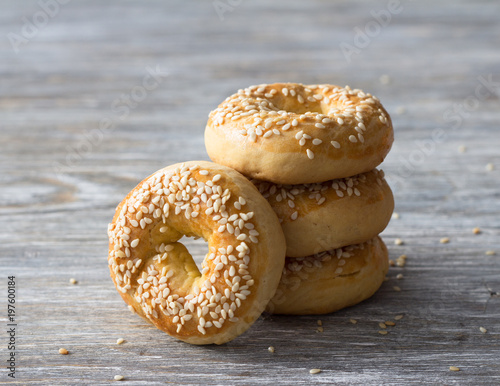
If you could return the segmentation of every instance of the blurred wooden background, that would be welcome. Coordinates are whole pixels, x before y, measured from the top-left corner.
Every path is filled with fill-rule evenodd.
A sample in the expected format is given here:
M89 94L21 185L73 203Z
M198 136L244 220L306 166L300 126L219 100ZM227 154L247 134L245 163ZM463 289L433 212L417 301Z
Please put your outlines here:
M109 384L117 374L130 384L274 384L475 384L491 385L500 381L499 347L500 329L500 136L500 3L485 1L399 2L379 1L191 1L4 1L0 2L0 262L3 310L6 306L7 275L17 276L17 379L7 377L7 334L2 333L0 384ZM393 260L406 253L407 266L390 268L387 281L372 299L351 308L326 316L291 317L263 315L247 333L221 347L194 347L174 340L130 313L116 292L108 274L106 228L118 203L141 179L165 165L186 160L207 159L202 136L209 111L240 87L278 81L347 84L377 95L392 115L396 136L395 146L383 165L395 194L398 219L394 219L383 234ZM378 323L405 315L382 336ZM197 257L203 256L203 243L187 243ZM143 78L153 72L157 83L143 87ZM1 313L2 330L7 329L6 313ZM60 346L69 350L67 357L57 353ZM317 320L322 319L324 332L317 332ZM322 373L310 375L311 368L320 368ZM395 246L396 237L405 243Z

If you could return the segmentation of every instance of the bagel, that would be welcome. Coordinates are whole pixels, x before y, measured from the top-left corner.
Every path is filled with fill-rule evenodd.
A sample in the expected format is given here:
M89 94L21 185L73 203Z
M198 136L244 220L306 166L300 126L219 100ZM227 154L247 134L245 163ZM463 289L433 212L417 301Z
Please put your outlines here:
M230 168L203 161L194 161L170 166L160 170L144 180L130 192L117 208L113 221L108 227L109 245L109 266L112 278L121 296L138 314L161 330L183 341L194 344L221 344L229 341L245 331L260 315L276 290L284 264L285 252L285 241L278 219L268 203L245 177ZM184 245L177 241L184 235L204 238L208 242L209 250L202 264L201 273Z
M252 180L262 194L269 202L280 220L286 239L288 257L302 257L348 245L361 243L370 239L382 232L390 221L394 206L394 200L392 192L384 177L383 171L375 169L366 173L347 178L331 180L326 182L313 184L287 185L274 184L264 181Z
M290 314L301 315L330 313L356 304L372 296L381 285L388 270L388 251L382 239L378 236L364 243L348 246L311 256L300 258L287 258L280 283L275 295L267 307L266 311L276 314Z
M248 177L284 184L314 183L351 176L372 170L383 161L393 144L393 130L390 117L377 98L358 89L344 88L332 85L313 85L309 86L293 83L277 83L246 88L229 97L210 113L205 132L205 144L209 156L213 161L234 168Z

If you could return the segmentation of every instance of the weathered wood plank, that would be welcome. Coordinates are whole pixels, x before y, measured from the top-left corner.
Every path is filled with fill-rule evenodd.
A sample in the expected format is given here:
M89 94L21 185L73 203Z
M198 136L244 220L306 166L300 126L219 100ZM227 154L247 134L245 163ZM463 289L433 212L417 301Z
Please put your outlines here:
M391 21L346 61L340 43L354 44L358 29L364 30L389 3L383 2L260 1L242 2L220 19L211 2L150 1L146 3L73 1L64 6L15 53L9 39L9 33L22 34L23 16L30 20L41 8L37 1L1 2L0 27L0 235L0 277L17 276L18 314L17 350L19 362L15 381L21 384L107 384L119 373L131 384L388 384L492 384L500 382L498 351L500 335L500 156L499 149L500 45L499 4L485 1L401 2L401 12L391 14ZM357 306L330 315L297 317L263 315L247 333L222 347L193 347L174 340L130 313L117 294L108 274L106 227L123 196L145 176L170 163L194 159L207 159L202 136L208 112L236 89L252 84L277 81L350 84L378 95L392 116L397 140L383 167L394 190L399 219L394 219L383 234L393 260L403 253L409 256L405 268L391 267L387 281L373 298ZM126 102L150 70L158 68L168 74L138 103ZM385 336L378 334L379 324L398 315L405 315ZM186 242L197 259L204 255L203 243ZM10 382L4 365L0 371L0 384ZM439 127L447 139L432 141ZM112 130L103 130L103 118L114 124ZM323 321L324 333L316 333L318 319ZM491 77L490 89L476 90ZM57 353L61 346L71 351L67 357ZM322 368L321 374L309 375L310 368ZM450 237L450 244L440 244L441 237ZM8 357L2 342L2 364ZM461 372L449 372L449 366L459 366ZM490 162L497 167L491 172L485 168ZM471 232L476 225L483 231L477 235ZM393 245L396 238L402 238L404 245ZM127 341L122 345L115 344L120 336ZM465 144L465 154L457 149ZM275 346L274 355L266 349Z

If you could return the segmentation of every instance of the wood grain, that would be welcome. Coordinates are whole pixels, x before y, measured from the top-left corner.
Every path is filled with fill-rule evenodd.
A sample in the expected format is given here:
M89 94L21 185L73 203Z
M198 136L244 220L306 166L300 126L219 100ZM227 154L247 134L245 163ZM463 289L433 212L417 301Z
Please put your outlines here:
M500 119L500 42L499 3L483 1L401 2L400 11L347 62L340 43L354 44L356 34L377 19L372 15L388 9L388 2L335 1L243 1L219 18L212 2L150 1L73 1L65 5L15 53L8 34L22 34L23 23L42 9L36 1L1 1L0 37L0 270L5 289L7 275L17 276L18 333L17 340L18 366L15 383L32 385L109 384L118 373L130 384L226 384L237 385L260 384L433 384L490 385L500 382L499 348L500 330L500 162L498 126ZM393 259L406 253L407 266L391 268L386 282L373 298L357 306L321 317L292 317L263 315L247 333L222 347L197 347L178 342L129 313L108 276L106 228L118 203L143 177L170 163L207 158L202 136L209 111L234 91L249 84L279 81L348 84L378 95L392 116L397 140L383 167L394 190L399 219L394 219L383 234ZM140 91L144 76L157 67L169 73L142 98ZM377 324L401 314L403 318L383 336ZM197 258L204 254L202 243L186 242ZM493 80L490 91L483 87L480 100L475 91L488 76ZM0 353L4 364L8 354L3 334ZM2 365L0 384L12 382ZM316 332L318 319L323 321L324 333ZM61 346L69 350L69 356L57 354ZM433 141L435 133L443 133L445 140ZM317 375L308 374L313 367L323 370ZM448 245L439 243L441 237L450 237ZM449 372L449 366L459 366L460 372ZM480 226L482 233L473 235L472 228ZM491 172L485 168L490 162L497 167ZM404 245L394 245L395 238L402 238ZM125 102L135 96L136 103Z

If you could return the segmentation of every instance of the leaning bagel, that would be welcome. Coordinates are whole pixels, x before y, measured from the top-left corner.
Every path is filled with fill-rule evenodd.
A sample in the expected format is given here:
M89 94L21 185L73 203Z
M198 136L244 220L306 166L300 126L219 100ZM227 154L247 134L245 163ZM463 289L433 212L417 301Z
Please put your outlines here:
M205 132L205 143L208 154L213 161L232 167L249 177L284 184L313 183L350 176L372 170L384 160L393 143L393 130L390 117L377 98L358 89L330 85L308 86L292 83L280 83L267 85L254 86L241 90L229 97L210 113Z
M208 162L199 161L173 165L160 170L144 180L130 192L118 207L113 220L108 229L110 244L108 260L112 278L122 298L141 316L158 328L179 339L194 344L222 344L241 334L257 319L276 290L284 264L285 241L278 219L268 203L245 177L230 168ZM186 248L178 241L183 235L203 237L210 247L200 272Z
M381 285L388 270L388 251L381 238L377 236L371 240L361 244L349 246L303 258L287 258L280 283L275 295L267 307L266 311L277 314L294 314L298 315L330 313L356 304L372 296Z
M356 244L369 240L383 231L389 222L394 208L394 200L392 192L384 177L383 170L375 170L347 178L331 180L323 183L294 185L282 185L253 180L260 192L269 202L280 220L286 239L288 257L303 257L347 245Z

